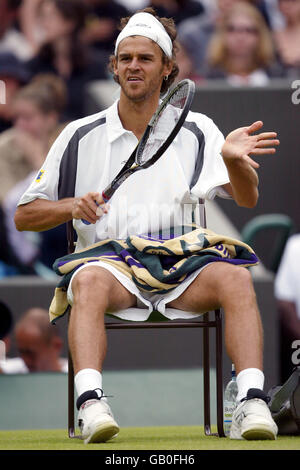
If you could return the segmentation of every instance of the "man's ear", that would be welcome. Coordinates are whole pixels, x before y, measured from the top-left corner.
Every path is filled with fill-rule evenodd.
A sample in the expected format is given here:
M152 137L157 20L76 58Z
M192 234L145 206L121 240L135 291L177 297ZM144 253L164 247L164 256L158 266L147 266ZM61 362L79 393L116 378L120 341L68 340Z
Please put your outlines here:
M113 59L113 72L115 76L118 76L117 62L117 58L115 56Z
M175 62L171 59L170 59L164 64L164 69L165 71L164 75L170 75L172 71L174 63Z

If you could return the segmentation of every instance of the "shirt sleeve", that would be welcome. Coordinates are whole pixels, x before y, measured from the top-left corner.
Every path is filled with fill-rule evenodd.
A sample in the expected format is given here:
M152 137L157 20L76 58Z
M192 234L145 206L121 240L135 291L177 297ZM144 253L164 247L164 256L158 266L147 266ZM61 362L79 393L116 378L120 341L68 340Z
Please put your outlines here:
M24 374L29 372L29 371L27 367L22 358L16 358L8 358L0 361L0 367L1 369L4 374Z
M290 237L286 245L280 264L275 280L274 286L275 296L278 299L295 302L299 296L300 286L300 235L295 235Z
M216 195L223 198L231 198L231 197L222 186L230 182L226 166L221 155L221 150L225 139L222 133L211 119L206 116L200 114L198 119L199 125L204 135L205 142L203 164L202 170L196 183L192 188L191 192L199 198L206 199L213 199Z
M21 197L18 203L18 207L20 205L26 204L36 199L58 200L58 188L60 164L62 158L70 139L74 133L74 127L70 124L64 128L53 144L46 158L44 163L27 189Z

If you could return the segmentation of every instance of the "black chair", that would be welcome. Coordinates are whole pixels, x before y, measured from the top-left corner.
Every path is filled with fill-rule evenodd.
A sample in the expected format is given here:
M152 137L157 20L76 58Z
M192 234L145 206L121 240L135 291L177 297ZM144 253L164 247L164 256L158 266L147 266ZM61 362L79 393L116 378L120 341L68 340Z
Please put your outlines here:
M222 315L220 309L211 312L207 312L200 316L195 320L177 320L151 321L151 315L149 320L140 322L130 321L106 321L106 328L109 330L120 329L124 330L129 329L180 328L202 328L203 332L203 391L204 413L204 431L207 436L215 435L213 436L225 437L223 426L223 360L222 349L223 345L222 332ZM216 403L217 425L217 433L213 433L211 427L211 407L210 392L211 388L210 375L210 364L211 352L209 331L212 327L215 331L216 378ZM76 435L75 426L74 373L72 358L69 350L68 361L69 361L68 378L68 434L70 438L79 438L80 436ZM74 251L74 234L72 222L67 223L68 249L70 253ZM202 200L199 205L200 225L206 228L206 221L205 208Z
M241 232L241 239L249 245L255 248L255 241L258 245L258 236L262 235L267 238L268 252L270 260L268 266L271 271L276 274L277 270L278 270L282 255L287 241L293 232L294 228L293 220L288 215L275 213L273 214L268 214L258 215L245 224Z

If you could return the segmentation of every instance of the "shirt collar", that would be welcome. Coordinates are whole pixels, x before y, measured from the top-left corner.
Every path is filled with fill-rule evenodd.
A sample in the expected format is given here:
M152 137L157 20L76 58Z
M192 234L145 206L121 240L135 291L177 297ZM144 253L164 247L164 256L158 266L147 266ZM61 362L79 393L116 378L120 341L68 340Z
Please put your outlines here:
M111 143L116 140L124 134L135 135L130 131L123 128L118 112L118 104L119 100L116 100L107 110L106 116L107 128L108 139L109 143ZM177 141L177 134L173 141L175 144ZM157 138L160 139L160 135L158 132ZM165 139L165 133L162 138Z
M121 136L126 133L128 134L132 134L132 132L127 130L123 128L118 112L118 100L116 100L107 110L106 116L107 128L108 139L109 143L111 143L115 140L119 138Z

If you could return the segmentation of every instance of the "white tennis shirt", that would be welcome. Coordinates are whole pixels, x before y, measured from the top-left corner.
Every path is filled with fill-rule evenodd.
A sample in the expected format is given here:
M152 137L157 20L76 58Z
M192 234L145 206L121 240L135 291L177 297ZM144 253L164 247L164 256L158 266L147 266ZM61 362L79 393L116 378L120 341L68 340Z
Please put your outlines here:
M117 190L109 202L109 213L105 215L95 224L86 225L80 220L73 221L78 237L76 251L105 238L125 238L129 235L154 232L160 229L183 224L191 221L191 212L199 198L212 199L217 195L224 197L230 197L221 186L229 182L227 170L220 153L224 140L223 135L211 119L201 113L189 112L186 122L169 148L155 164L130 176ZM67 160L77 167L77 176L75 186L75 196L82 196L91 191L101 192L115 177L131 154L138 142L136 136L130 131L123 128L118 113L118 101L102 112L75 121L66 126L51 148L45 161L36 178L20 199L18 205L26 204L36 199L58 200L62 176L59 171ZM66 183L69 177L67 169L64 174Z

